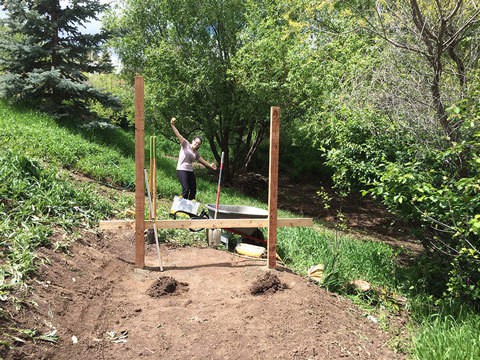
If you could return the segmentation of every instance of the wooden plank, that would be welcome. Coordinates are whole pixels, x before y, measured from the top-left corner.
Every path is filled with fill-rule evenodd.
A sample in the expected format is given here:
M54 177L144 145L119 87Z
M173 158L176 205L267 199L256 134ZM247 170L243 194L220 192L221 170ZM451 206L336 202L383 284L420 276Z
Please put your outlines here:
M268 202L269 214L267 252L267 267L271 269L276 269L276 248L277 228L278 222L277 218L278 188L278 170L279 148L280 107L271 107L270 140L270 154L269 177L269 187Z
M158 229L201 229L203 228L210 229L247 228L264 228L268 227L269 219L195 219L197 220L188 219L186 220L157 220L156 223ZM100 221L99 226L99 230L133 230L135 226L135 221L131 220L112 220L108 221ZM313 225L313 218L281 218L277 220L277 227L309 227ZM145 229L153 228L153 221L144 221Z
M136 76L135 79L135 166L136 179L135 184L135 266L138 268L144 268L145 262L145 250L144 231L145 227L144 220L145 193L144 182L144 174L145 151L144 136L144 79L140 76Z

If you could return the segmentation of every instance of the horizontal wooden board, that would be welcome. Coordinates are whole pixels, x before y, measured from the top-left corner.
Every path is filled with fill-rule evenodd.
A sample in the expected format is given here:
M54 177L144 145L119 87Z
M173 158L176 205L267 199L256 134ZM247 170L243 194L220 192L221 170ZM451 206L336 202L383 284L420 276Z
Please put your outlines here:
M209 229L224 228L222 229L235 228L264 228L268 227L268 218L263 219L203 219L171 220L156 220L157 229L200 229L204 228ZM117 230L124 229L133 230L135 227L135 220L111 220L109 221L100 221L99 226L100 230ZM308 227L313 225L313 218L282 218L277 220L277 227ZM149 220L145 220L145 229L149 229L153 228L153 221Z

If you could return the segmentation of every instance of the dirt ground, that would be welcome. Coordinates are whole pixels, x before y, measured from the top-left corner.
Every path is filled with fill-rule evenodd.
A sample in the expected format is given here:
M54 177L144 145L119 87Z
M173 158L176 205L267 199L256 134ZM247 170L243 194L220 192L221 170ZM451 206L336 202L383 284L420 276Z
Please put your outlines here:
M227 252L206 247L174 247L165 243L161 245L164 272L160 272L155 245L147 245L145 270L134 268L133 233L109 232L98 234L87 232L72 246L70 255L42 248L42 255L50 261L42 266L37 280L31 284L33 291L31 298L34 304L15 316L19 328L35 328L44 333L55 331L59 338L56 344L43 341L29 342L12 350L5 356L9 359L268 359L404 359L403 355L395 353L389 346L392 337L350 301L323 290L308 280L279 266L277 270L270 271L262 260L251 260Z

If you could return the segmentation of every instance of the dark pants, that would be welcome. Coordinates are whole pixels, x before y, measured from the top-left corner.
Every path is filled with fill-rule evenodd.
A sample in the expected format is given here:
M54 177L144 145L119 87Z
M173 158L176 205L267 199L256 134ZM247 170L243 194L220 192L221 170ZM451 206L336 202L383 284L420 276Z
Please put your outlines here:
M177 170L177 175L182 187L182 197L185 199L191 200L195 199L196 195L196 178L194 172L181 170Z

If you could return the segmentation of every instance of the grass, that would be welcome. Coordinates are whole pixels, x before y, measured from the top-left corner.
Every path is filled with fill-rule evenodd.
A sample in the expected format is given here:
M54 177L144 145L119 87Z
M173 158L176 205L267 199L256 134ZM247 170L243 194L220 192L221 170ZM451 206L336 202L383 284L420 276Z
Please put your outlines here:
M480 358L480 320L477 316L459 321L451 316L443 317L435 316L421 324L421 330L413 341L413 359L419 359L426 360L430 359L434 360L439 359L449 360L464 359L464 360L471 359L472 360Z
M462 359L467 360L480 359L480 318L477 313L457 301L439 300L433 301L432 298L422 298L421 304L417 298L414 305L419 307L413 312L416 319L415 328L411 331L412 335L412 345L411 358L420 360L439 359L453 360Z
M0 301L15 303L18 290L27 287L28 279L35 274L39 261L36 251L39 246L50 246L60 251L67 249L70 242L74 240L79 229L95 228L99 219L124 218L133 210L133 196L127 190L133 190L135 182L134 141L133 133L98 125L80 127L72 123L57 123L53 118L30 110L14 108L0 102L0 126L3 130L0 139ZM424 274L414 263L411 268L400 267L397 262L398 251L380 242L357 240L338 231L316 228L278 228L278 253L289 267L304 276L312 265L323 264L325 268L323 286L332 291L336 291L373 310L380 309L399 310L392 298L398 293L409 297L407 308L415 321L411 330L412 335L410 357L417 359L441 358L464 359L479 358L479 314L464 308L454 309L446 307L442 310L437 303L430 303L427 297L422 299L423 289L415 294L416 274ZM167 218L172 198L181 191L175 171L175 159L161 156L157 161L157 193L159 197L158 218ZM198 170L198 200L203 204L215 202L217 179L204 168ZM193 233L186 230L160 230L160 238L182 245L205 244L204 233ZM266 204L243 195L232 189L224 188L221 197L222 203L254 206L266 209ZM94 184L72 180L71 172L80 173L100 183L126 190L123 195L113 191L100 191ZM371 283L376 290L366 295L353 291L348 282L360 278ZM64 241L52 243L52 234L55 228L65 232ZM167 144L158 137L157 146L162 149L171 149ZM290 213L279 211L281 217L296 216ZM1 308L0 318L8 318L8 314ZM5 344L5 338L0 338L0 344Z
M60 228L67 231L79 227L91 227L101 218L113 212L114 207L96 194L91 185L74 186L65 175L60 174L56 169L52 169L13 150L7 150L0 158L0 192L1 196L0 207L0 250L5 261L2 265L0 271L0 293L4 298L6 290L20 283L22 279L34 272L36 259L35 249L39 246L50 244L48 239L54 228Z
M282 252L282 258L293 265L297 272L304 273L312 265L322 263L328 270L337 272L344 282L356 279L364 279L375 284L382 284L391 287L396 285L392 276L395 270L394 251L390 246L380 243L368 241L358 241L346 236L337 236L332 230L315 230L311 228L280 228L279 233L279 247Z
M37 334L33 337L28 335L29 331L10 328L8 324L11 317L9 307L16 307L29 299L28 292L29 279L35 274L42 260L37 253L37 249L42 246L50 246L58 250L64 250L68 245L68 241L80 229L94 228L100 219L111 216L120 211L127 201L121 199L112 193L101 195L93 184L75 182L64 168L74 168L94 151L106 153L110 158L115 154L83 139L79 136L57 126L52 119L42 114L10 108L4 104L0 104L0 124L2 131L0 138L0 321L0 347L7 348L12 341L18 342L20 337L27 339L46 339L49 334ZM53 232L63 233L66 240L53 241Z

